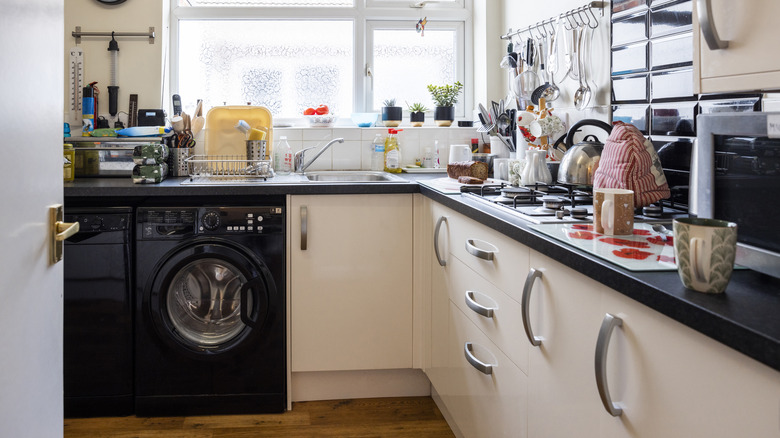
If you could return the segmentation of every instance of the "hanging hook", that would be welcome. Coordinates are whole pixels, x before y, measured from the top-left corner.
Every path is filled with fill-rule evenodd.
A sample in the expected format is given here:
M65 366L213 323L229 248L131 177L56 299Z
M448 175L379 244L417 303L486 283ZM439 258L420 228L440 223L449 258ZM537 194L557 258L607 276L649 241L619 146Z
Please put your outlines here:
M599 20L595 15L593 11L593 3L589 3L587 7L587 10L593 18L594 26L591 26L592 30L597 28L599 24Z

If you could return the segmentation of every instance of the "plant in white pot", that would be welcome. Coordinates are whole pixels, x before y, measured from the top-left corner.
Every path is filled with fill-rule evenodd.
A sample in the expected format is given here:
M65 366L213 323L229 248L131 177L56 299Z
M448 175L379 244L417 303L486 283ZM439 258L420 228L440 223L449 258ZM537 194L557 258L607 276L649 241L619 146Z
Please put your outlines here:
M402 120L402 107L396 105L396 99L388 99L383 102L382 113L382 119L384 126L389 127L396 127L400 125Z
M454 120L454 106L457 102L459 93L463 90L463 86L458 80L454 84L437 86L430 83L427 87L436 106L434 113L434 120L437 125L445 127L450 126Z
M410 122L412 127L419 127L423 125L425 118L425 113L429 110L422 103L416 102L410 105L407 102L407 108L410 114Z

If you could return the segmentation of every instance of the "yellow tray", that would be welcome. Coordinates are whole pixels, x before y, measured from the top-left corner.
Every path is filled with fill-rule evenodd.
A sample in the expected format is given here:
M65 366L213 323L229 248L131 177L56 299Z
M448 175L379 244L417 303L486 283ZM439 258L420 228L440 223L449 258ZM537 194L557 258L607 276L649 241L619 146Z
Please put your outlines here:
M270 155L273 143L273 129L272 114L267 108L260 106L242 106L220 106L211 108L206 115L206 130L205 155L213 156L228 155L232 156L239 155L246 155L246 135L235 128L239 120L243 120L248 123L251 128L266 128L268 133L266 138L267 142L266 154Z

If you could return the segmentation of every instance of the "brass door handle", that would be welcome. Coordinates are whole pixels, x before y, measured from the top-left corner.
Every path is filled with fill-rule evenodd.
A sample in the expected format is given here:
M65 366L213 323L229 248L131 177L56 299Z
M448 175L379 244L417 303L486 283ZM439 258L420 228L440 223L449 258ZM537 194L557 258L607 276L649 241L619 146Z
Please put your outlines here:
M63 256L63 241L78 232L80 227L78 222L71 223L63 222L64 216L63 206L60 204L49 207L50 239L50 264L54 264L62 260Z

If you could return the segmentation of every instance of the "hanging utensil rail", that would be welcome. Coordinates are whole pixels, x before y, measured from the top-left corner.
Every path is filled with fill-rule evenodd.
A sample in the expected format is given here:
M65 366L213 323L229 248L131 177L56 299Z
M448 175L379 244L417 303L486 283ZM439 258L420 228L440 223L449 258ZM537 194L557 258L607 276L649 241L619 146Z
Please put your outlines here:
M603 16L603 9L609 5L609 2L603 1L592 1L588 4L553 17L514 31L510 28L508 32L500 37L503 40L511 39L512 37L526 32L538 39L539 39L545 34L551 35L555 33L555 23L560 19L565 19L564 25L570 30L576 27L582 27L587 26L594 29L598 26L599 20L593 10L598 8L599 14ZM534 36L535 31L538 36Z
M84 32L81 30L81 26L76 26L72 34L75 39L77 46L81 41L81 37L145 37L149 38L149 44L154 44L155 34L155 27L149 27L149 32Z

